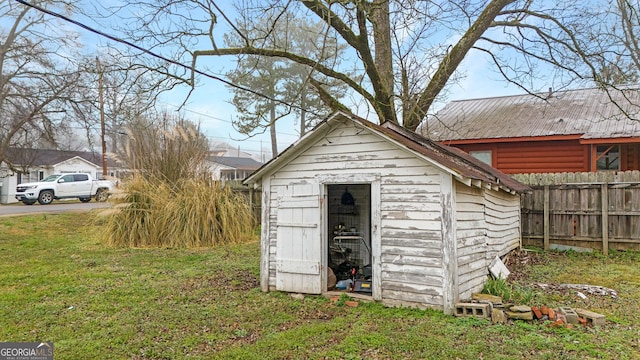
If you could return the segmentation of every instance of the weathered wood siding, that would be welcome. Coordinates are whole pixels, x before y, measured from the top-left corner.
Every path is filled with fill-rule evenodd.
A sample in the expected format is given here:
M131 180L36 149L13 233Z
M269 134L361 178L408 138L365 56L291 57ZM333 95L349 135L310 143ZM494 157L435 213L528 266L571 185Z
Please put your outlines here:
M472 293L480 291L488 275L487 268L488 264L497 256L502 256L520 245L520 200L519 196L486 189L471 188L461 184L457 184L456 191L457 215L456 213L457 229L458 263L458 275L460 299L470 298Z
M590 160L589 145L581 145L578 140L565 140L563 141L532 141L510 142L483 144L457 144L453 145L467 152L472 151L491 150L493 154L493 166L507 174L528 173L542 173L567 171L571 172L590 171Z
M377 174L380 179L380 205L381 221L380 225L381 249L379 262L381 270L380 278L373 281L381 281L382 301L388 303L414 303L420 306L442 306L443 284L440 183L442 171L396 146L349 123L334 129L321 140L307 149L302 150L298 156L270 176L268 220L271 224L268 236L269 270L269 289L275 289L276 222L284 220L277 219L278 197L281 187L308 179L320 179L324 176L330 177L339 174L345 179L356 179L364 174Z
M487 276L487 225L485 219L485 202L483 194L483 190L476 188L471 188L460 183L456 184L456 197L457 209L456 218L457 232L458 278L460 295L460 299L466 299L470 298L472 293L478 290L482 287Z
M620 153L621 161L621 170L626 171L624 170L629 170L640 169L640 144L622 144L621 147L621 155Z
M503 192L499 192L491 190L484 190L485 218L487 229L487 259L491 260L497 256L501 257L519 246L521 241L521 222L520 199L519 195L514 195Z

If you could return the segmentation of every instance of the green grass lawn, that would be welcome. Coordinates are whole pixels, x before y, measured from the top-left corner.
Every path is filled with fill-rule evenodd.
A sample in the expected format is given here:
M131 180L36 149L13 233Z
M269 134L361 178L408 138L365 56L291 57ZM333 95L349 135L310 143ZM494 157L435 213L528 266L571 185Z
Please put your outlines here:
M117 249L105 247L95 239L100 227L93 222L90 214L65 214L0 218L0 341L53 341L56 359L447 359L631 359L640 357L640 270L638 253L615 253L611 256L548 253L538 256L535 264L519 270L519 289L530 294L530 305L569 306L586 308L607 315L607 325L599 328L552 328L536 322L519 322L495 326L484 320L447 316L437 311L385 307L376 303L362 303L356 308L335 305L323 297L311 296L299 301L283 293L262 293L259 289L259 245L257 241L244 245L198 250L170 249ZM584 283L609 287L618 291L618 299L591 296L585 302L569 291L541 292L535 282L554 283Z

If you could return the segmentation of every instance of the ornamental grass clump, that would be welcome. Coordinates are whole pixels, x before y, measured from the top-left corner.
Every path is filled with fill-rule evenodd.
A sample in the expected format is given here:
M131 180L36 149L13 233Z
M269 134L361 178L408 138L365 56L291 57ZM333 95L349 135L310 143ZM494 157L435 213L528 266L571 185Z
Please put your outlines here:
M107 243L113 246L134 247L185 247L189 248L208 247L225 244L240 243L254 240L254 224L250 205L245 197L215 181L199 179L188 179L172 186L162 181L150 181L138 176L124 185L122 198L115 200L114 211L109 214L103 224L103 235Z
M166 116L156 121L152 119L140 119L128 130L124 150L114 156L131 170L131 175L112 198L114 207L101 213L99 220L103 225L103 237L109 245L126 247L209 247L224 244L239 243L255 240L254 223L249 199L221 183L213 180L207 161L209 150L207 140L196 125L182 119L174 119Z

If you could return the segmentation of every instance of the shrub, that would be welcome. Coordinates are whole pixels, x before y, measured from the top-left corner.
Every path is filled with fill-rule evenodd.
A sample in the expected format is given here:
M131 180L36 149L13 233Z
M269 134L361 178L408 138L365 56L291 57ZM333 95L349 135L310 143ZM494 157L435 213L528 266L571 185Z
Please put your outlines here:
M172 185L162 181L151 181L141 177L136 177L122 187L124 196L114 199L116 211L111 211L104 221L103 238L109 245L131 247L207 247L224 244L246 242L255 239L254 230L254 223L250 206L245 197L232 191L218 182L202 179L188 179Z

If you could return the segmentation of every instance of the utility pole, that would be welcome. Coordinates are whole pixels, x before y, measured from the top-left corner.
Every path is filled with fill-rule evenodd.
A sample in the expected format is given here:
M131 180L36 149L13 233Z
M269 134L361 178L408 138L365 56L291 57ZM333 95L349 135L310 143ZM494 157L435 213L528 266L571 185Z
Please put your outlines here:
M102 174L105 179L107 175L106 147L105 136L105 125L104 112L103 89L103 84L102 86L103 78L103 73L100 64L99 58L96 56L96 62L98 74L99 98L100 111L101 131L102 158Z

